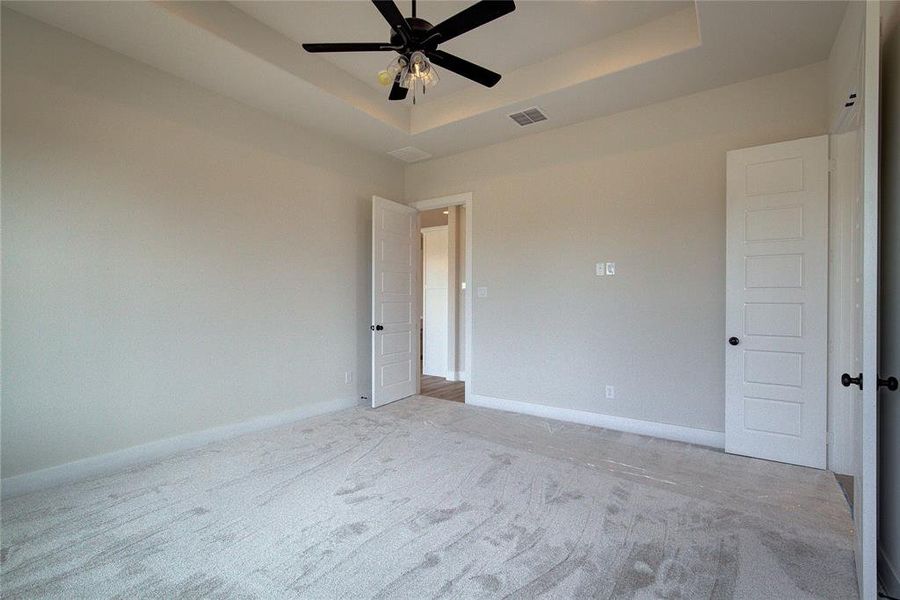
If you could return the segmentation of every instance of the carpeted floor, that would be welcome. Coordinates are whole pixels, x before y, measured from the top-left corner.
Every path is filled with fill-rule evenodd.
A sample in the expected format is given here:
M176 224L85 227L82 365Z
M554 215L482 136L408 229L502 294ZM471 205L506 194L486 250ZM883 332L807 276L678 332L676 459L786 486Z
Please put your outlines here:
M473 597L648 599L759 599L856 598L851 522L846 503L830 473L727 455L710 449L419 397L376 409L353 409L222 442L111 476L7 500L2 505L2 592L3 598L469 598Z

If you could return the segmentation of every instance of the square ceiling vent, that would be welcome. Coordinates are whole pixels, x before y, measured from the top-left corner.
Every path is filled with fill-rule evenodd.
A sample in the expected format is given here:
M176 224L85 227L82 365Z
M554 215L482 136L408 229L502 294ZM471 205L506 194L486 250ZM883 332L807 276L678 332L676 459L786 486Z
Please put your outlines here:
M388 152L388 154L396 158L405 162L411 163L431 158L432 155L420 149L411 146L407 146L399 149Z
M520 126L526 126L543 121L547 121L547 117L539 107L532 107L521 111L507 115Z

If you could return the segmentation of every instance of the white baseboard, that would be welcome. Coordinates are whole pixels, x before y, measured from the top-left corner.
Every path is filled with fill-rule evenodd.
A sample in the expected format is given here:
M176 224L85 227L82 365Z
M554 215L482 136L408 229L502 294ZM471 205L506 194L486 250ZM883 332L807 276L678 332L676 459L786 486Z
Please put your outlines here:
M900 590L900 574L888 557L883 546L879 543L878 552L878 578L887 594L893 596Z
M717 448L724 448L724 433L714 431L620 417L591 412L496 398L477 394L468 394L467 403L478 406L511 412L522 413L557 420L571 422L615 430Z
M257 417L253 419L155 441L19 475L3 478L0 482L2 499L17 496L67 483L107 474L139 464L165 457L174 453L245 434L282 425L323 414L358 406L356 398L326 401L300 407L289 411Z
M466 377L465 376L465 371L448 371L446 379L449 381L465 381Z

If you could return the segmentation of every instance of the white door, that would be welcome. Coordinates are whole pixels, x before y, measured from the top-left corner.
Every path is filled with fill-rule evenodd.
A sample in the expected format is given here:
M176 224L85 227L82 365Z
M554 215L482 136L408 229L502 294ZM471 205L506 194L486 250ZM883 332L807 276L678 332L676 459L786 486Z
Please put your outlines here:
M443 378L447 377L448 356L449 302L449 239L447 226L437 226L422 229L423 247L423 343L424 347L423 358L423 374Z
M861 178L862 184L863 255L862 328L862 398L857 415L857 472L854 481L854 518L857 530L857 547L856 558L860 597L869 600L877 597L878 529L878 394L876 382L878 373L879 229L879 144L880 2L867 2L863 62L864 66L862 128L861 136L862 150Z
M728 152L727 157L726 329L726 452L820 468L826 467L827 387L827 341L828 137L821 136Z
M900 386L898 380L900 376L900 169L896 168L900 163L900 4L894 6L892 18L886 8L881 20L885 37L882 41L881 91L880 164L885 167L880 173L879 253L880 273L878 296L879 348L880 379L878 394L879 440L878 503L878 546L882 564L879 575L886 597L900 597Z
M419 375L418 368L419 346L417 303L419 284L419 240L417 211L413 208L375 196L373 200L372 297L372 406L377 407L417 393Z

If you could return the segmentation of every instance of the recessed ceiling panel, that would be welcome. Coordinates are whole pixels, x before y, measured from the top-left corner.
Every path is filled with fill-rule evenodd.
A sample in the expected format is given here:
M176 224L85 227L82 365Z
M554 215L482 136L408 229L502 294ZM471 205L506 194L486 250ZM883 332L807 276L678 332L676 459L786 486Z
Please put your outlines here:
M551 58L559 54L648 22L693 5L688 1L659 1L637 2L615 1L575 2L563 1L547 2L519 1L514 12L441 45L441 49L486 67L501 74ZM295 2L250 0L233 2L239 9L297 42L388 41L389 28L371 2L358 0L342 2L327 1ZM319 56L375 88L388 91L377 82L377 75L395 54L390 52L323 54ZM423 1L417 3L417 16L435 24L470 6L474 1ZM476 84L440 68L441 83L427 92L430 97L442 96ZM411 16L411 1L401 0L396 3L405 16Z

